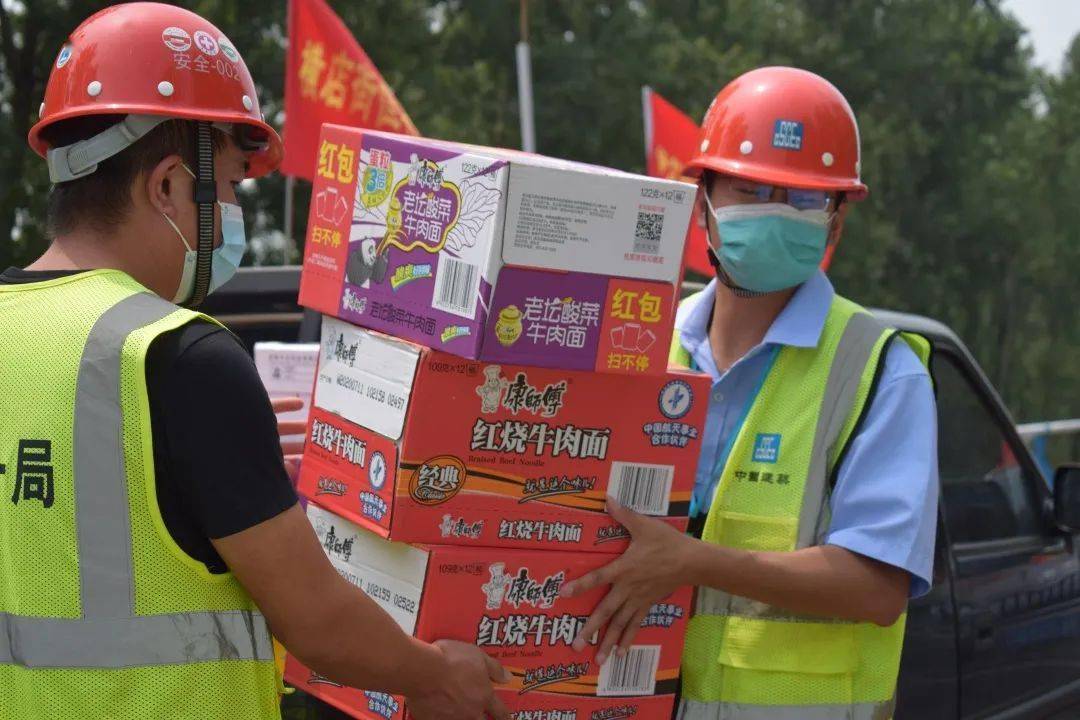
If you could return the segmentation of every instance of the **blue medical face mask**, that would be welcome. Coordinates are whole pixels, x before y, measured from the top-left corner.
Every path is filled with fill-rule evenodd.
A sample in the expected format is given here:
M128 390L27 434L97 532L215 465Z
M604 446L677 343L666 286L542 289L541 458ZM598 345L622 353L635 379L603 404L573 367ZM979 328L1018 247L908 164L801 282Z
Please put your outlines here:
M797 286L808 280L820 265L827 245L829 217L825 210L799 210L786 203L765 203L745 204L713 208L711 201L706 195L706 202L719 234L719 248L716 252L720 267L736 287L757 294L769 293Z
M242 259L246 248L246 239L242 208L238 205L219 201L220 224L222 231L222 244L213 250L211 257L211 275L208 294L218 289L235 275ZM177 304L183 304L192 297L194 290L197 249L193 249L177 226L168 216L163 214L166 220L174 229L186 248L183 269L177 293L172 301ZM184 164L185 170L194 177L194 173Z

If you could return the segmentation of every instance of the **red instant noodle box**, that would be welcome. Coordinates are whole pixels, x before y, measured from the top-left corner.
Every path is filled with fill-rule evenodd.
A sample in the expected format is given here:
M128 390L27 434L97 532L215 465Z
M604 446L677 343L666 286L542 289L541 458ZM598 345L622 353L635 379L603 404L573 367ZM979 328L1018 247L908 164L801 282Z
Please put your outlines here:
M577 698L539 692L522 696L512 691L498 690L497 693L511 711L511 720L668 720L673 714L675 695L619 698ZM362 720L400 720L414 717L406 711L404 699L399 696L358 690L335 683L309 670L293 657L289 656L286 663L285 678L288 683L353 717Z
M568 550L613 553L625 550L627 534L605 511L606 497L685 529L707 405L708 379L702 374L677 371L632 380L612 374L483 363L436 351L325 317L313 405L298 487L306 497L391 540L417 543Z
M475 644L500 661L514 679L497 690L517 720L614 720L618 718L665 719L671 716L692 589L682 588L652 607L626 656L610 658L603 666L596 666L596 637L583 653L576 653L570 645L606 591L602 588L573 599L558 596L562 584L610 562L609 556L592 553L435 546L417 546L388 542L311 503L307 513L332 564L343 577L366 592L390 614L404 630L425 641L448 639ZM315 673L290 656L286 666L286 679L293 685L357 717L369 720L399 720L407 715L404 698L345 687Z

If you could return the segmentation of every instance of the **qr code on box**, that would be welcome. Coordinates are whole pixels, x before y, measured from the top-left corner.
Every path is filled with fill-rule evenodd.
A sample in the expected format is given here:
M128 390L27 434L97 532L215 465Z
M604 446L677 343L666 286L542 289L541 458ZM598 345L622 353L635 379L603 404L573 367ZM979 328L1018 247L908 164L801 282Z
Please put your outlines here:
M639 211L637 215L637 219L634 236L634 245L633 252L654 255L659 254L664 219L664 214Z

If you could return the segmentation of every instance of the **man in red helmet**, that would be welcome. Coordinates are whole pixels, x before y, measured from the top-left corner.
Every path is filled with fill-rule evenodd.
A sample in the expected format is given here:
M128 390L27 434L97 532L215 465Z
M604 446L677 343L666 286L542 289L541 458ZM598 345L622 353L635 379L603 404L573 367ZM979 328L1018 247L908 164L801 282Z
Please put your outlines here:
M263 720L280 716L269 628L302 661L325 676L353 686L402 694L418 718L507 717L491 683L505 678L503 668L473 646L453 642L423 643L409 636L367 596L335 573L301 510L282 461L274 414L253 364L236 338L208 318L190 310L234 273L244 251L244 226L235 190L244 179L271 172L281 159L281 140L262 118L253 80L235 47L215 26L187 10L153 3L131 3L105 9L76 28L54 62L38 124L30 131L30 145L47 157L53 186L47 211L52 244L33 265L0 273L0 671L0 720L111 719Z
M625 653L651 606L681 584L699 586L683 656L681 720L886 720L892 716L908 599L929 590L937 516L936 411L926 364L930 349L924 338L898 333L835 292L819 266L828 247L838 243L848 208L868 192L860 179L859 136L854 114L840 92L820 76L794 68L768 67L743 74L720 92L706 113L698 153L688 166L698 176L716 280L679 306L671 361L708 373L713 383L691 511L691 535L680 534L665 524L614 506L610 511L633 534L632 544L619 560L564 587L572 595L606 584L611 590L582 631L578 644L608 623L599 654Z

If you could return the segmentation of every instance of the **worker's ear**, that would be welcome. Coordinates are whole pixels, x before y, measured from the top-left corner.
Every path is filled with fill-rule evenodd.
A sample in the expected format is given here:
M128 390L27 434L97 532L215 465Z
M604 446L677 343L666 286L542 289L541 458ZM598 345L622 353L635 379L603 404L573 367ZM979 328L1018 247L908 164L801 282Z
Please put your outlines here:
M830 220L827 245L834 246L839 242L843 229L846 217L851 205L845 200L841 198L836 212L832 216Z
M191 198L191 183L184 180L191 178L183 167L181 155L173 154L164 158L148 172L144 176L145 180L144 189L149 203L155 210L168 216L175 221L179 220L180 209L183 201L180 194L186 193L187 198Z
M697 192L695 196L693 214L694 221L702 228L707 228L708 207L705 201L706 185L705 181L702 180L697 183Z

